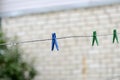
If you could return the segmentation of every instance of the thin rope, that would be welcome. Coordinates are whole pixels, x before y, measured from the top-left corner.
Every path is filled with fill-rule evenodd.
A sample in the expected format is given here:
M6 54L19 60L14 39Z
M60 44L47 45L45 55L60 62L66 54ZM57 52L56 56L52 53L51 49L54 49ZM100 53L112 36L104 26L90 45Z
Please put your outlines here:
M40 42L45 41L49 41L53 39L39 39L37 40L30 40L26 41L16 42L4 43L0 44L1 45L14 45L27 43ZM65 39L74 38L87 37L94 37L92 36L68 36L64 37L61 37L57 38L58 40L61 39ZM112 36L114 34L106 34L104 35L96 35L102 37L108 36ZM120 34L119 32L118 34Z

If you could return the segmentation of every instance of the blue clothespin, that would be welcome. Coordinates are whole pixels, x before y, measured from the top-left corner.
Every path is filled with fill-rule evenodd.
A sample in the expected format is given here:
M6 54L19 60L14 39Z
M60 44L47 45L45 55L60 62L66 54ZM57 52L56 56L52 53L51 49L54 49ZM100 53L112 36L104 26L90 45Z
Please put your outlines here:
M59 49L56 37L56 33L52 33L52 46L51 50L53 51L54 50L54 46L56 46L57 52Z

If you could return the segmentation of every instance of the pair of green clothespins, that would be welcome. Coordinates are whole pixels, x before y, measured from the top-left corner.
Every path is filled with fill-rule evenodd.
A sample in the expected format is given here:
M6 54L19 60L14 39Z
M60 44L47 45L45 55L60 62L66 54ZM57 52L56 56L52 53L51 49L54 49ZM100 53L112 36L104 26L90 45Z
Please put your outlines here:
M96 44L99 45L97 37L97 34L95 30L93 33L93 34L92 46L94 46L95 40L96 42ZM117 33L116 29L114 29L113 32L113 44L115 42L115 38L118 44L119 43Z

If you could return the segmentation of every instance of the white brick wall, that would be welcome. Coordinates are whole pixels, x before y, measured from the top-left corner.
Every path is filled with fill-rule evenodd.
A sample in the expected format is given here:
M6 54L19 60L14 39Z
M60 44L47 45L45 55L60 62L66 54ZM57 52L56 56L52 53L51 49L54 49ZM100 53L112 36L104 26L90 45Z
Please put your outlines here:
M25 53L24 56L28 61L31 61L33 57L35 60L35 67L38 71L38 75L36 76L35 80L111 80L116 76L120 76L120 57L120 45L118 44L112 44L112 36L107 36L109 37L98 37L99 39L99 46L96 46L92 47L91 44L92 38L75 38L60 40L58 40L60 51L51 51L51 41L40 42L34 43L22 44L21 46L24 50ZM111 34L113 30L113 29L117 29L120 34L120 4L116 4L118 5L114 5L99 7L82 9L78 9L66 11L53 12L49 13L41 14L36 14L24 16L15 17L11 18L4 18L2 21L3 28L7 35L7 37L11 38L15 36L15 35L19 37L19 41L24 41L28 40L41 39L51 38L51 33L56 31L57 37L61 37L73 35L92 35L92 32L96 29L97 33L102 35L105 34ZM120 78L120 77L118 77L114 80L119 80Z

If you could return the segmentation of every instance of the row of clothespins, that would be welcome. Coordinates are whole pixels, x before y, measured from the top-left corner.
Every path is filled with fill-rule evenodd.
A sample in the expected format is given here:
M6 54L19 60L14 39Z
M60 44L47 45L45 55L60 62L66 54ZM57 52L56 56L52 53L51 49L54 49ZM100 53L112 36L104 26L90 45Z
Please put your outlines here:
M51 50L53 51L54 50L54 46L56 46L56 49L59 50L58 41L57 43L56 33L52 33L52 45ZM92 46L94 46L95 41L98 46L99 42L98 44L97 32L95 31L93 31L92 40ZM117 30L115 28L113 31L113 41L112 42L114 43L116 39L117 43L119 43L117 34Z

